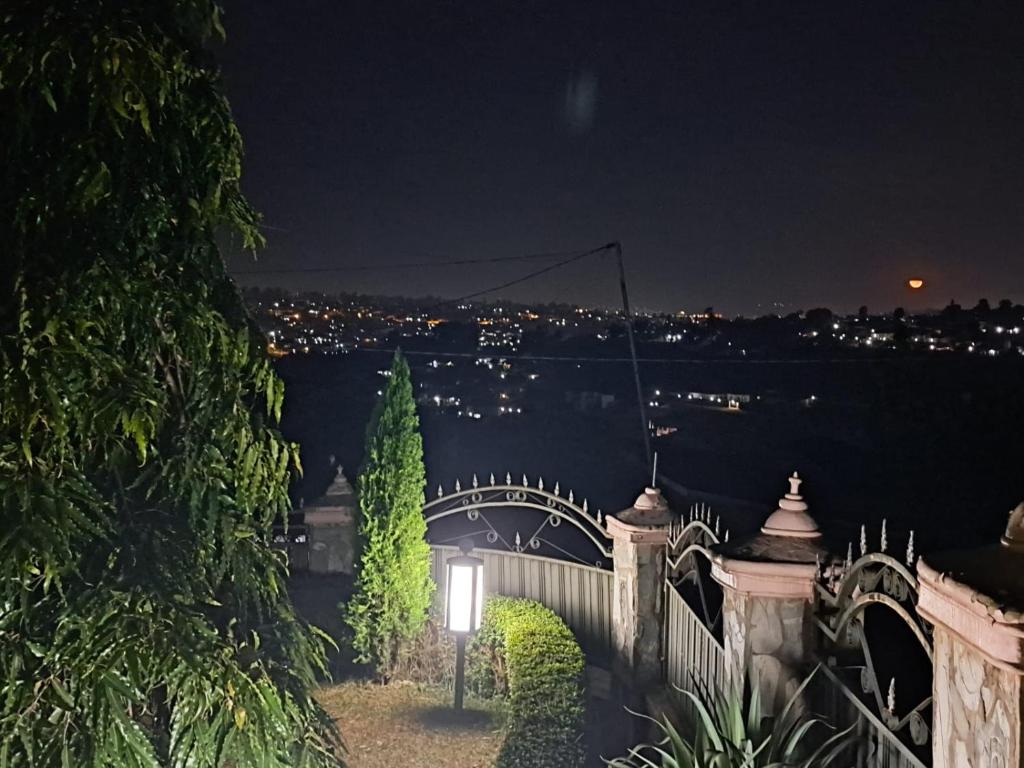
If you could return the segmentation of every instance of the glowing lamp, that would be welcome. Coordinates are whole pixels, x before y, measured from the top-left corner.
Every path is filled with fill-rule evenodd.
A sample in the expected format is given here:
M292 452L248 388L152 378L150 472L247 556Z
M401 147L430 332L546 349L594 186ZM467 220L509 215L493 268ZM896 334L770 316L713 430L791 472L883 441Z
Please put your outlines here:
M483 560L469 555L461 555L447 559L447 588L445 622L445 629L455 634L467 635L474 633L479 629L482 618L483 592Z
M472 549L472 541L466 540L459 544L463 554L447 559L447 591L445 603L445 629L456 636L456 659L454 705L455 710L461 711L463 707L466 638L481 627L484 590L483 575L483 560L468 554Z
M922 288L924 285L924 280L919 278L913 278L908 280L908 286L912 289L916 290Z

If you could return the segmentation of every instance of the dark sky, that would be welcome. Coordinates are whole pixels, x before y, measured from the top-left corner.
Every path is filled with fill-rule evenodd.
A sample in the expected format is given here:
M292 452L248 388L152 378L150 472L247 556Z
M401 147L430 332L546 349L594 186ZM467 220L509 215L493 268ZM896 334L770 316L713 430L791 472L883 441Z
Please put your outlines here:
M540 1L227 0L227 45L219 54L247 149L243 186L266 217L269 245L255 266L232 257L237 268L336 267L575 250L622 240L635 304L653 309L716 307L732 314L827 305L839 309L941 306L953 298L967 305L980 297L1024 299L1024 2L852 1L564 2ZM460 295L528 272L535 264L260 277L261 284L413 295ZM579 264L503 294L509 298L611 304L617 299L614 266L606 259ZM910 275L927 279L927 290L909 297L903 285Z

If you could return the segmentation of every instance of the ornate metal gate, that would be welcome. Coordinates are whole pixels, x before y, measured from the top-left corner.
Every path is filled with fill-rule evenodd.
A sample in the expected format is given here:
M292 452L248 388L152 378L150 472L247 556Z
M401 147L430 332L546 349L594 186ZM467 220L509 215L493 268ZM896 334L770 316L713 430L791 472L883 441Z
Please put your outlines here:
M884 520L878 552L869 552L866 531L861 529L858 560L853 558L853 545L849 545L845 560L820 569L816 623L820 633L820 651L825 671L813 690L817 705L841 728L857 723L859 734L855 766L921 768L931 763L932 645L931 627L917 613L918 582L912 571L916 557L912 531L909 536L903 561L887 553L890 545Z
M673 696L681 709L692 717L691 701L678 692L683 690L698 694L721 686L724 678L724 656L722 638L722 589L710 576L711 547L720 541L720 522L707 505L697 503L691 507L686 521L681 521L670 530L666 550L666 582L665 675ZM721 540L728 541L728 531Z
M610 568L612 556L611 537L605 529L602 510L592 514L586 499L577 505L572 489L562 498L557 481L551 491L546 490L543 478L538 479L536 486L531 486L525 474L519 484L513 484L511 475L506 472L505 483L496 483L494 475L490 475L489 484L480 484L475 473L469 487L463 488L460 481L456 479L453 491L446 494L442 485L437 488L437 498L425 505L424 510L428 527L428 539L434 544L450 544L464 538L473 539L476 544L516 553L528 553L568 560L605 569ZM565 522L583 538L573 543L572 538L556 531ZM469 526L454 526L442 533L439 523L461 519L469 522ZM498 515L506 517L504 522L497 522ZM525 510L533 514L525 516L519 513Z

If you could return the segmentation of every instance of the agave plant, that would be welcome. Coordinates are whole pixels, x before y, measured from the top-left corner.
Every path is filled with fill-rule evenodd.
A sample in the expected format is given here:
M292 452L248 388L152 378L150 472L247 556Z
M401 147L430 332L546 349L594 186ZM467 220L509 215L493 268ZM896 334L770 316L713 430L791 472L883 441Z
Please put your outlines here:
M806 714L798 703L805 689L816 672L816 667L792 695L777 718L765 713L756 683L750 686L744 695L728 694L720 691L714 696L708 687L698 684L700 695L687 691L681 691L692 703L695 714L695 730L692 739L685 738L667 716L659 720L638 715L654 722L662 737L657 742L633 747L626 756L607 762L613 768L830 768L836 765L850 743L854 726L839 732L823 719Z

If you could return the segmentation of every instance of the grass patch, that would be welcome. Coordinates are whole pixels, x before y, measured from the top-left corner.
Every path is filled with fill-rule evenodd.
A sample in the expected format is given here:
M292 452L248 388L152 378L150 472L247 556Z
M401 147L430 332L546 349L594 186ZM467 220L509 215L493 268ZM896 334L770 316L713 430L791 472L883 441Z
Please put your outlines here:
M351 768L492 768L506 736L501 703L469 699L462 715L457 715L451 708L451 693L441 689L400 682L384 685L362 682L350 682L322 688L317 697L340 727L348 752L346 759Z

